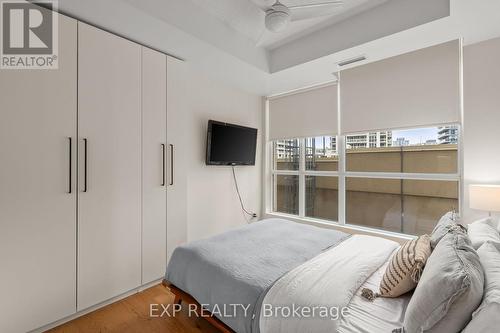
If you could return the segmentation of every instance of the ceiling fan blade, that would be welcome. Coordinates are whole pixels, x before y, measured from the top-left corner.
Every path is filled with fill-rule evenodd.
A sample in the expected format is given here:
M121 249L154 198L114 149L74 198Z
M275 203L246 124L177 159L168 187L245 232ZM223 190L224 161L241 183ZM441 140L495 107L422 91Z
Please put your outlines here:
M251 1L255 6L264 12L265 12L270 9L271 6L266 5L265 3L261 3L258 1Z
M315 4L311 5L298 6L291 8L291 21L296 21L314 18L336 14L338 12L339 8L343 3L341 2L332 2L328 3Z
M338 1L331 1L319 3L315 3L300 5L291 6L287 6L290 10L310 8L320 7L327 6L340 6L344 4L344 1L340 0Z

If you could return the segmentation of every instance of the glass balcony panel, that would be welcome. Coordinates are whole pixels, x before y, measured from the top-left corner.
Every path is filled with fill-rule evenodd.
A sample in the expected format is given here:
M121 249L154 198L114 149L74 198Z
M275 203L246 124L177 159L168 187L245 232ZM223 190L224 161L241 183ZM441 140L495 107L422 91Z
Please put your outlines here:
M348 224L360 225L383 230L415 235L430 234L441 216L449 211L458 210L459 186L458 181L418 180L360 178L346 178L346 220Z
M402 232L401 201L401 180L387 179L357 178L346 178L346 223L395 232Z
M338 177L322 176L305 176L306 188L306 205L305 213L307 217L310 217L334 221L338 221Z
M299 211L299 177L295 175L275 175L275 193L276 197L275 200L274 211L289 214L298 215Z
M321 171L338 171L338 162L337 139L335 136L324 136L320 137L305 138L305 166L306 170Z

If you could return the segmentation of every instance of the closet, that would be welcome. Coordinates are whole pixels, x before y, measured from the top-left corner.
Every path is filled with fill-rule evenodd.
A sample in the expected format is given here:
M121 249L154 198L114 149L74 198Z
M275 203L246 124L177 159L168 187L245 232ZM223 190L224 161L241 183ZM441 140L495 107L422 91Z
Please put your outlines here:
M59 18L59 70L2 70L0 74L0 157L0 289L0 332L26 332L93 308L160 280L164 275L169 254L174 247L185 241L186 185L184 160L178 149L183 149L187 83L183 78L183 62L105 31L62 15L57 14Z
M84 309L90 306L132 289L141 284L141 65L141 46L86 24L78 22L78 116L79 158L78 231L78 310Z
M142 47L142 54L142 176L142 233L144 242L142 244L142 282L147 283L157 279L165 274L167 256L166 249L166 231L167 208L165 204L167 200L167 193L165 189L171 185L167 171L172 171L171 164L167 167L167 157L170 147L167 143L167 94L167 58L164 54Z
M0 195L0 332L25 332L74 313L76 300L76 190L77 94L77 22L62 15L59 19L59 70L0 70Z

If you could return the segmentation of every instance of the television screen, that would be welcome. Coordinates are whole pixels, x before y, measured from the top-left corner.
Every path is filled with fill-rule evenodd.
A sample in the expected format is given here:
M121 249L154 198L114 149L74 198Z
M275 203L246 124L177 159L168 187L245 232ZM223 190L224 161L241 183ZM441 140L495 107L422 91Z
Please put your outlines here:
M207 142L206 165L255 165L255 160L257 136L257 129L231 124L209 120L208 125Z

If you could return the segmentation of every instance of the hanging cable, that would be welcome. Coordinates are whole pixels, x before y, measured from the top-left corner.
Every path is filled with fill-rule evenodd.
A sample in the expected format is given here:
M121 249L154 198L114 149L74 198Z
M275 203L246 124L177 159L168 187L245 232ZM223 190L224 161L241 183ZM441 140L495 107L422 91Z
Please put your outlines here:
M237 194L240 202L241 208L244 214L246 214L251 217L254 218L258 216L254 213L252 213L245 209L241 196L239 189L238 183L236 178L234 165L231 165L234 182ZM247 221L248 223L248 220Z

